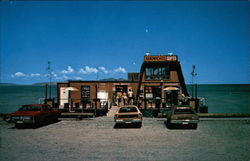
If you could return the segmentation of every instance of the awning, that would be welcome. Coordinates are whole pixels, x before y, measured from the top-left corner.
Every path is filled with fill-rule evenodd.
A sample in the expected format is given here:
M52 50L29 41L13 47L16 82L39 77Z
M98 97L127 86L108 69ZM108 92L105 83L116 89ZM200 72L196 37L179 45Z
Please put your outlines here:
M77 88L73 87L68 87L67 90L72 91L79 91Z
M179 90L179 89L180 88L174 87L167 87L162 90L166 91Z

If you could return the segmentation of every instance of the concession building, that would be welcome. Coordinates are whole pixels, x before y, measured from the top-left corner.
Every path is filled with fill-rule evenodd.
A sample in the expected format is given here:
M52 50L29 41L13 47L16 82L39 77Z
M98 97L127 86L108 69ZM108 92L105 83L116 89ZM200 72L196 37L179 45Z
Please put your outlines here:
M59 109L94 109L109 108L113 105L135 104L141 109L169 108L173 105L182 104L189 104L195 107L195 101L192 102L188 94L180 63L178 60L178 56L174 55L148 55L144 56L144 60L141 66L139 73L128 73L128 80L104 80L96 81L74 80L69 80L69 81L57 84L58 103Z

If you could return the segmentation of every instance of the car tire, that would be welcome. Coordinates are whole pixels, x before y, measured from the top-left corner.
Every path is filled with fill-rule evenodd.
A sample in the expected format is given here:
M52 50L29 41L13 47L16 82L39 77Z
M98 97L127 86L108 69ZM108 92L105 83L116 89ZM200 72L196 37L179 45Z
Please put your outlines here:
M193 124L190 126L194 129L197 129L198 126L196 122L195 124Z
M136 126L137 128L141 128L142 127L142 123L137 123Z
M165 124L166 124L167 128L171 129L172 128L172 124L170 123L169 119L168 119Z
M23 126L22 124L21 124L15 123L15 128L19 129L24 127Z

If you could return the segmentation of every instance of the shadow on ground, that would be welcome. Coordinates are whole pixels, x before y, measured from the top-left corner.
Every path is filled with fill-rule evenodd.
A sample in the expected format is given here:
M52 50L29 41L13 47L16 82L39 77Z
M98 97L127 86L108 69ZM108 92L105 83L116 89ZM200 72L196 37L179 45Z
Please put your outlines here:
M62 120L57 120L55 121L51 121L42 123L42 124L29 125L23 124L25 125L19 125L15 124L15 126L11 128L14 129L35 129L47 126L53 124L60 122Z
M114 128L118 129L131 128L131 129L136 128L141 128L141 124L129 124L123 123L125 124L116 124L115 123Z
M169 129L174 130L174 129L179 130L191 130L189 129L193 130L196 130L197 128L197 126L187 125L177 125L169 124L165 122L166 127Z

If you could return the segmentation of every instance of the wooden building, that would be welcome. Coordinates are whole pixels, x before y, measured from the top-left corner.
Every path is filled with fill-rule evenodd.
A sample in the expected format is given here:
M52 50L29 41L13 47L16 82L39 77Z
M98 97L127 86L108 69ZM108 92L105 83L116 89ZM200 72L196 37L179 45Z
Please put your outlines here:
M149 55L145 56L139 73L128 73L128 81L77 81L71 80L67 82L57 84L58 96L58 102L59 108L66 108L70 107L79 108L98 108L109 107L115 104L121 105L130 103L138 105L141 109L152 108L167 108L174 104L178 104L182 103L186 101L185 99L189 96L186 87L180 64L178 60L178 56L174 55L165 55L153 56Z

